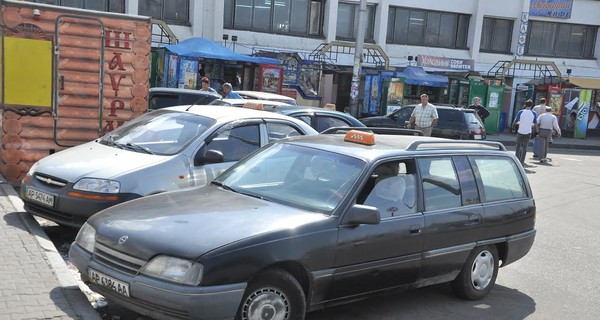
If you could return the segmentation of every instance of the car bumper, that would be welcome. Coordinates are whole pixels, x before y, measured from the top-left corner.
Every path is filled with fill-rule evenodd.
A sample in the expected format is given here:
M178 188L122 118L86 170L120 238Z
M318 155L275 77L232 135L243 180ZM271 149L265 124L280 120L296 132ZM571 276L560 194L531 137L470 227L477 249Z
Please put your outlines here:
M522 233L507 237L507 247L508 249L506 258L502 265L503 267L509 264L518 260L526 255L529 251L533 245L536 233L536 229L532 229L532 230Z
M67 191L72 191L71 184L58 188L49 187L37 181L33 180L29 183L22 183L20 190L20 196L24 203L24 210L32 214L53 221L59 224L78 228L92 215L102 210L115 205L119 203L140 197L141 195L125 193L118 194L118 199L113 201L105 200L96 200L74 197L67 195ZM28 199L26 195L26 191L30 186L37 190L54 197L54 205L50 206Z
M130 275L100 264L92 259L92 255L74 242L69 251L69 259L81 273L82 280L88 284L91 289L101 294L108 300L114 302L138 313L157 319L233 319L237 311L246 287L247 283L240 283L206 287L194 287L179 285L158 280L142 275ZM89 267L93 269L118 280L129 284L129 298L116 292L99 285L89 282L87 275Z

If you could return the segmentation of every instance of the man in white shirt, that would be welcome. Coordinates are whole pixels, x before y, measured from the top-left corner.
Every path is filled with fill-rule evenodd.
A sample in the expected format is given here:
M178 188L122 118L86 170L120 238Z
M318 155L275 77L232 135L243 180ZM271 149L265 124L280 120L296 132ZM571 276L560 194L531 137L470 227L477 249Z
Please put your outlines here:
M538 117L545 113L546 111L546 101L545 97L540 99L540 104L534 107L533 108L532 110L536 113L537 117ZM540 142L538 136L534 134L533 143L533 153L534 158L539 158L539 146Z
M516 156L524 167L529 167L525 163L525 159L528 146L532 131L532 129L536 123L537 117L536 113L531 110L533 106L533 101L530 99L528 99L525 104L525 108L519 111L514 121L518 126L516 141Z
M431 136L432 128L437 125L438 117L437 108L436 110L435 106L428 102L428 95L423 93L420 97L422 103L416 106L415 107L408 122L407 128L411 128L412 124L415 123L415 129L419 130L423 132L425 136Z
M548 162L547 156L547 152L550 140L554 129L556 131L558 136L561 137L561 132L556 116L552 114L552 110L550 106L547 106L544 114L540 115L538 119L537 125L539 129L539 138L540 142L539 149L539 155L540 163L544 163Z

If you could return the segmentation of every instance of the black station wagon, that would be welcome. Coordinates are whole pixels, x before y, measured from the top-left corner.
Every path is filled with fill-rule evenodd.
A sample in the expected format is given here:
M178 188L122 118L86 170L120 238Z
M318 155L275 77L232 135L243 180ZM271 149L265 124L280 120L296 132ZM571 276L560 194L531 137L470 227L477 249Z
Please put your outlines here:
M164 193L130 201L105 210L91 217L82 228L70 250L69 257L90 287L110 300L143 314L160 319L303 319L306 312L383 292L448 282L459 296L472 300L484 298L494 286L499 267L505 266L525 256L534 243L536 206L525 173L518 160L498 142L468 142L425 137L381 135L355 130L345 134L325 134L280 140L266 146L232 166L207 186Z

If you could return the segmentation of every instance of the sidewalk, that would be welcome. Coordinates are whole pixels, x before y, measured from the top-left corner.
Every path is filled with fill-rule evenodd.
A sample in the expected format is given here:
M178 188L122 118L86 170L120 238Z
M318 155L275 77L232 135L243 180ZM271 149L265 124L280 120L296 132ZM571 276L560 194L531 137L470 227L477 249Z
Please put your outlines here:
M67 267L63 259L38 223L31 215L24 212L22 202L12 186L6 183L4 177L0 176L0 215L2 219L0 223L0 293L0 319L5 320L42 319L58 319L62 320L71 319L99 320L100 318L80 289L73 274Z
M552 143L550 144L549 149L551 150L554 148L566 149L589 150L600 150L600 137L588 137L584 139L580 139L561 137L559 138L554 138ZM498 134L487 134L487 140L492 141L497 141L502 143L506 146L515 146L516 134L511 133L506 131ZM533 142L530 140L530 144Z

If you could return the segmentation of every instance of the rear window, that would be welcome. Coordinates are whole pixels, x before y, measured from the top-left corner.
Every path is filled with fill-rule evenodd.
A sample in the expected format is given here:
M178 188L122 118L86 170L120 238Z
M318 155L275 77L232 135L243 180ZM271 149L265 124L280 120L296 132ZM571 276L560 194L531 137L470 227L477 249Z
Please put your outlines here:
M509 158L501 157L485 157L471 157L472 164L478 169L481 182L483 186L483 193L482 197L485 202L523 198L527 196L527 194L524 180L515 162Z
M158 109L179 105L179 99L178 95L174 94L151 94L151 96L149 102L149 109L155 110Z
M464 115L465 115L465 119L467 124L470 129L476 129L481 127L482 125L481 121L477 114L474 112L465 112Z

